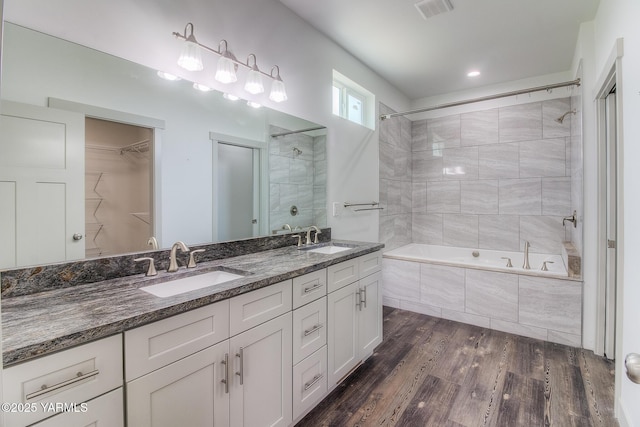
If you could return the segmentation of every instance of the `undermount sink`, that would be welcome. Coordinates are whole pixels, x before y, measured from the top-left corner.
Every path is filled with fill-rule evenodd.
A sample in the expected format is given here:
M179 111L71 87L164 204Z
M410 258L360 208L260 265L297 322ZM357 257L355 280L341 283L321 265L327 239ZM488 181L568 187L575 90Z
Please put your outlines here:
M141 290L161 298L168 297L195 290L217 285L233 280L244 277L244 275L232 273L227 271L220 270L216 270L207 273L191 276L139 288Z
M309 252L325 254L334 254L351 249L353 248L349 246L343 246L333 245L329 244L329 245L316 246L309 248L302 248L300 249Z

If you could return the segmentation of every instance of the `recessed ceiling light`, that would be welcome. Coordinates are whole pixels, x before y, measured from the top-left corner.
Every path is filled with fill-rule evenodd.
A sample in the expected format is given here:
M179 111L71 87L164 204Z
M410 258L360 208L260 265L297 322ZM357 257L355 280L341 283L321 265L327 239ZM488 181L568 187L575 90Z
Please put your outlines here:
M181 78L177 76L167 72L162 71L158 71L157 74L160 78L170 81L176 81L181 80Z
M482 73L478 72L480 71L474 70L467 73L468 78L469 77L476 77L480 75Z

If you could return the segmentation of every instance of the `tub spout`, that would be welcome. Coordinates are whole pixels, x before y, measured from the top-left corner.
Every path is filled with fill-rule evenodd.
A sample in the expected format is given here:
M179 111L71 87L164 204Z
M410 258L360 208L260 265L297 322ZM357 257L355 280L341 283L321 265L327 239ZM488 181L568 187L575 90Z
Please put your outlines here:
M530 243L527 241L525 241L524 250L524 258L523 269L530 269L529 258L529 251Z

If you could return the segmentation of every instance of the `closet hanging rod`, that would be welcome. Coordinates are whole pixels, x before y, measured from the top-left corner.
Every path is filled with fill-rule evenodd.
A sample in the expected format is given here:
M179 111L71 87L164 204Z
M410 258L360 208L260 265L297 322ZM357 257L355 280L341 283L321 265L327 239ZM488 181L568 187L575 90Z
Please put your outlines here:
M535 92L570 86L580 86L581 82L580 78L570 81L546 85L496 94L472 99L442 104L430 107L421 108L419 109L380 115L380 119L381 121L395 117L430 111L469 104L474 103L502 98Z
M134 152L138 153L145 152L149 150L150 143L150 139L145 139L128 145L120 148L120 154L122 154L126 152Z
M294 131L290 131L273 134L269 135L273 138L283 136L294 134L307 132L312 131L326 129L326 127L324 126L316 126L318 127L313 127Z

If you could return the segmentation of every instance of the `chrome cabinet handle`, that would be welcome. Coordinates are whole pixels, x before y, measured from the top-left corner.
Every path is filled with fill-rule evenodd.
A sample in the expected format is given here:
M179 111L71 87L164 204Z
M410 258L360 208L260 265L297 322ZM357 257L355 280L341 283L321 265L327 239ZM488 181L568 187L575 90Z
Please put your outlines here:
M240 365L239 372L234 373L240 377L240 385L243 385L244 374L243 369L243 350L242 346L239 350L239 353L236 353L236 358L237 356L240 360Z
M367 305L365 304L367 303L366 298L366 286L365 288L361 288L359 291L360 295L361 295L361 302L364 306L365 309ZM362 296L363 294L364 296L363 298Z
M81 373L83 372L78 372L76 377L59 383L51 386L42 385L40 390L26 395L26 399L27 401L46 394L75 383L95 376L99 374L99 370L95 370L85 374Z
M221 381L225 386L225 393L228 394L229 392L229 364L228 362L229 354L225 352L225 356L223 361L221 361L221 364L224 365L224 377Z
M322 328L323 326L322 324L318 324L309 329L304 331L304 336L307 336L312 334Z
M312 292L313 292L323 287L323 285L321 284L317 284L315 285L304 289L304 293L306 294Z
M362 295L360 291L360 289L358 289L356 293L357 300L356 305L357 306L359 311L362 311Z
M306 391L312 387L323 378L323 375L322 374L318 374L314 376L314 378L309 382L304 384L304 391Z
M80 241L83 237L84 236L80 233L74 233L73 236L72 235L74 241Z

